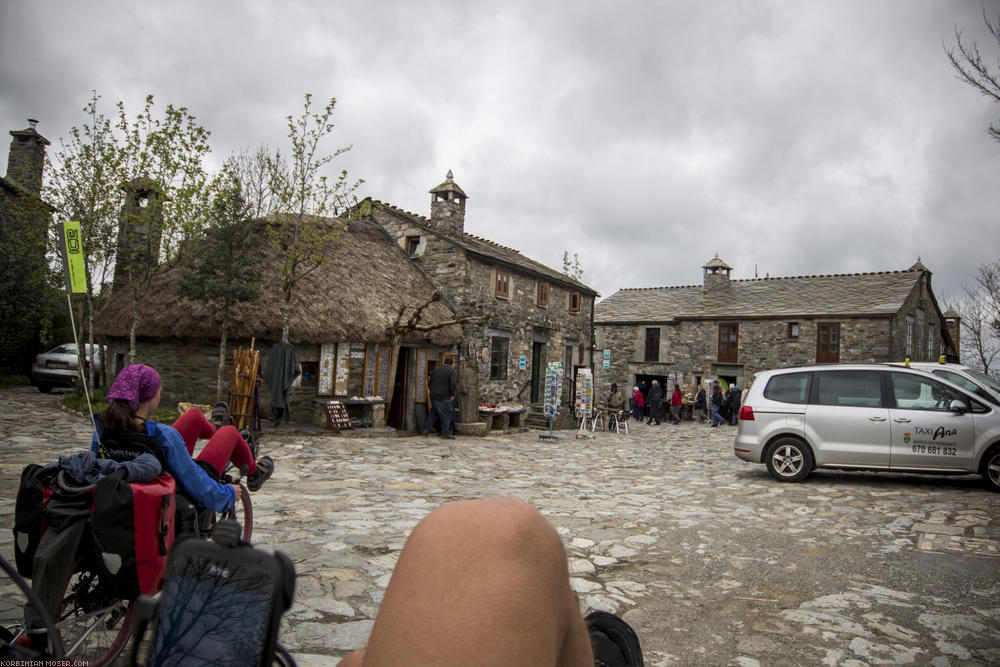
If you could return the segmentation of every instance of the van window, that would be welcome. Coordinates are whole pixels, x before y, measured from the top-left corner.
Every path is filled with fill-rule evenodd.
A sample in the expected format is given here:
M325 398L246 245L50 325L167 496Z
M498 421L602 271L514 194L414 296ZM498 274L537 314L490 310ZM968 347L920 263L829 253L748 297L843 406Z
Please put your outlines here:
M840 406L875 407L881 407L881 388L880 371L823 371L818 374L818 404Z
M903 409L941 411L945 412L949 411L951 402L956 399L966 402L963 395L940 382L931 379L903 373L891 373L893 395L897 407Z
M791 373L773 376L765 388L763 395L766 399L783 402L803 404L808 402L809 392L809 384L813 373Z
M958 385L979 396L1000 406L1000 402L994 397L973 381L963 376L948 370L936 369L931 372L940 376L953 383Z

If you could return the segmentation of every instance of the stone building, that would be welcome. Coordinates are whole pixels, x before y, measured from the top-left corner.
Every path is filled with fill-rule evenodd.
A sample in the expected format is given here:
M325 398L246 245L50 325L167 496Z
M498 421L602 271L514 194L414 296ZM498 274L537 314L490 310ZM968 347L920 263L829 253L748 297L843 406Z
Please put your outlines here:
M491 313L489 321L464 324L465 336L458 365L475 368L480 403L516 402L538 404L543 398L545 369L548 362L564 363L563 407L570 403L575 369L592 366L591 337L596 291L570 277L525 256L518 251L465 232L466 195L449 170L445 181L429 191L432 197L429 218L368 198L358 208L385 228L421 271L429 276L458 314Z
M735 280L730 277L732 268L717 256L703 266L703 285L623 289L597 304L595 317L596 349L608 362L597 366L597 385L602 396L613 382L630 387L640 380L677 383L691 391L705 380L719 378L742 385L757 371L789 365L822 362L873 362L938 359L942 355L957 361L956 337L949 325L957 326L957 319L944 317L931 288L931 272L919 261L904 271Z
M301 279L292 299L288 340L293 343L301 371L290 396L291 421L325 423L324 403L330 399L344 402L351 417L370 419L373 425L409 431L417 429L417 410L424 405L426 386L419 362L453 350L463 339L461 327L452 323L455 314L442 302L433 300L434 288L379 226L370 221L317 219L313 223L337 228L338 236L327 241L321 251L327 260ZM136 362L152 365L163 375L163 404L170 407L180 401L208 403L227 398L232 379L232 351L238 347L259 349L264 368L271 350L281 338L282 312L278 251L268 243L266 226L280 224L280 219L246 222L248 233L261 241L256 260L262 270L262 291L258 300L235 307L227 330L226 375L222 396L215 396L221 332L217 305L188 300L177 291L184 274L178 262L157 264L148 282L139 286ZM133 289L115 287L95 321L96 330L109 344L110 371L112 375L127 363ZM156 237L156 208L151 202L132 211L132 223L144 232L120 237L122 244L138 243L131 260L142 257L147 238ZM406 331L394 342L392 333L399 315L405 318L420 304L427 304L421 322L438 328L424 331ZM262 419L269 417L270 397L266 383L261 388ZM140 189L129 200L132 204L153 191Z
M47 236L52 217L52 208L41 199L45 147L51 143L36 131L37 120L29 119L29 128L12 132L6 175L0 178L0 283L3 287L3 295L0 299L0 373L27 374L34 354L38 351L41 315L40 307L45 291L45 255Z

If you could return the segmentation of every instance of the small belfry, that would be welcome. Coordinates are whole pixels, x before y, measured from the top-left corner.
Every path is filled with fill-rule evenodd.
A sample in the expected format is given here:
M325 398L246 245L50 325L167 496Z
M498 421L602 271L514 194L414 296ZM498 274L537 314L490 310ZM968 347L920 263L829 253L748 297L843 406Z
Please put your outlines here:
M467 196L462 189L454 180L452 170L448 170L445 181L429 191L432 196L430 220L434 226L443 231L455 233L461 235L464 231L465 204Z

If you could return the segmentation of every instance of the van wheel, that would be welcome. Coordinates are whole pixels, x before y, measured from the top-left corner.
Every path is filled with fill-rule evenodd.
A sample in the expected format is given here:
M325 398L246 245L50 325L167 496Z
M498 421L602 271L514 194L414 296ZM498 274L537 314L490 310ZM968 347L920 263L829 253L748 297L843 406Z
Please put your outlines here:
M765 462L769 474L775 479L782 482L801 482L811 473L813 466L813 456L808 446L799 439L790 437L783 437L771 444L766 451Z
M1000 445L994 445L986 454L983 459L981 466L981 474L989 489L996 492L1000 492Z

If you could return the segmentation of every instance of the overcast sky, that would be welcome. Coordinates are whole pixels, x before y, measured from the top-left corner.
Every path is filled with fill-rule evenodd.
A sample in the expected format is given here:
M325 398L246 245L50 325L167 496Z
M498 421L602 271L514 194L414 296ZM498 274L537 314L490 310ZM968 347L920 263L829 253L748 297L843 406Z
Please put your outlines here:
M22 130L28 117L40 119L38 130L54 143L86 120L81 109L96 89L109 116L120 99L133 116L150 93L158 105L186 106L211 133L213 166L243 148L286 147L285 115L300 113L303 94L310 91L318 102L337 97L336 128L327 148L354 145L330 167L365 180L359 193L429 216L429 189L442 182L449 168L468 196L465 231L517 249L532 258L561 269L564 250L578 255L585 282L607 297L620 288L700 284L702 265L718 252L738 278L900 270L920 259L932 270L939 300L973 281L977 266L1000 259L1000 146L985 131L1000 120L1000 107L955 78L942 46L954 44L956 25L996 64L1000 49L986 34L980 0L594 1L527 2L235 1L106 2L3 0L0 4L0 127ZM986 10L997 17L1000 0L986 0Z

